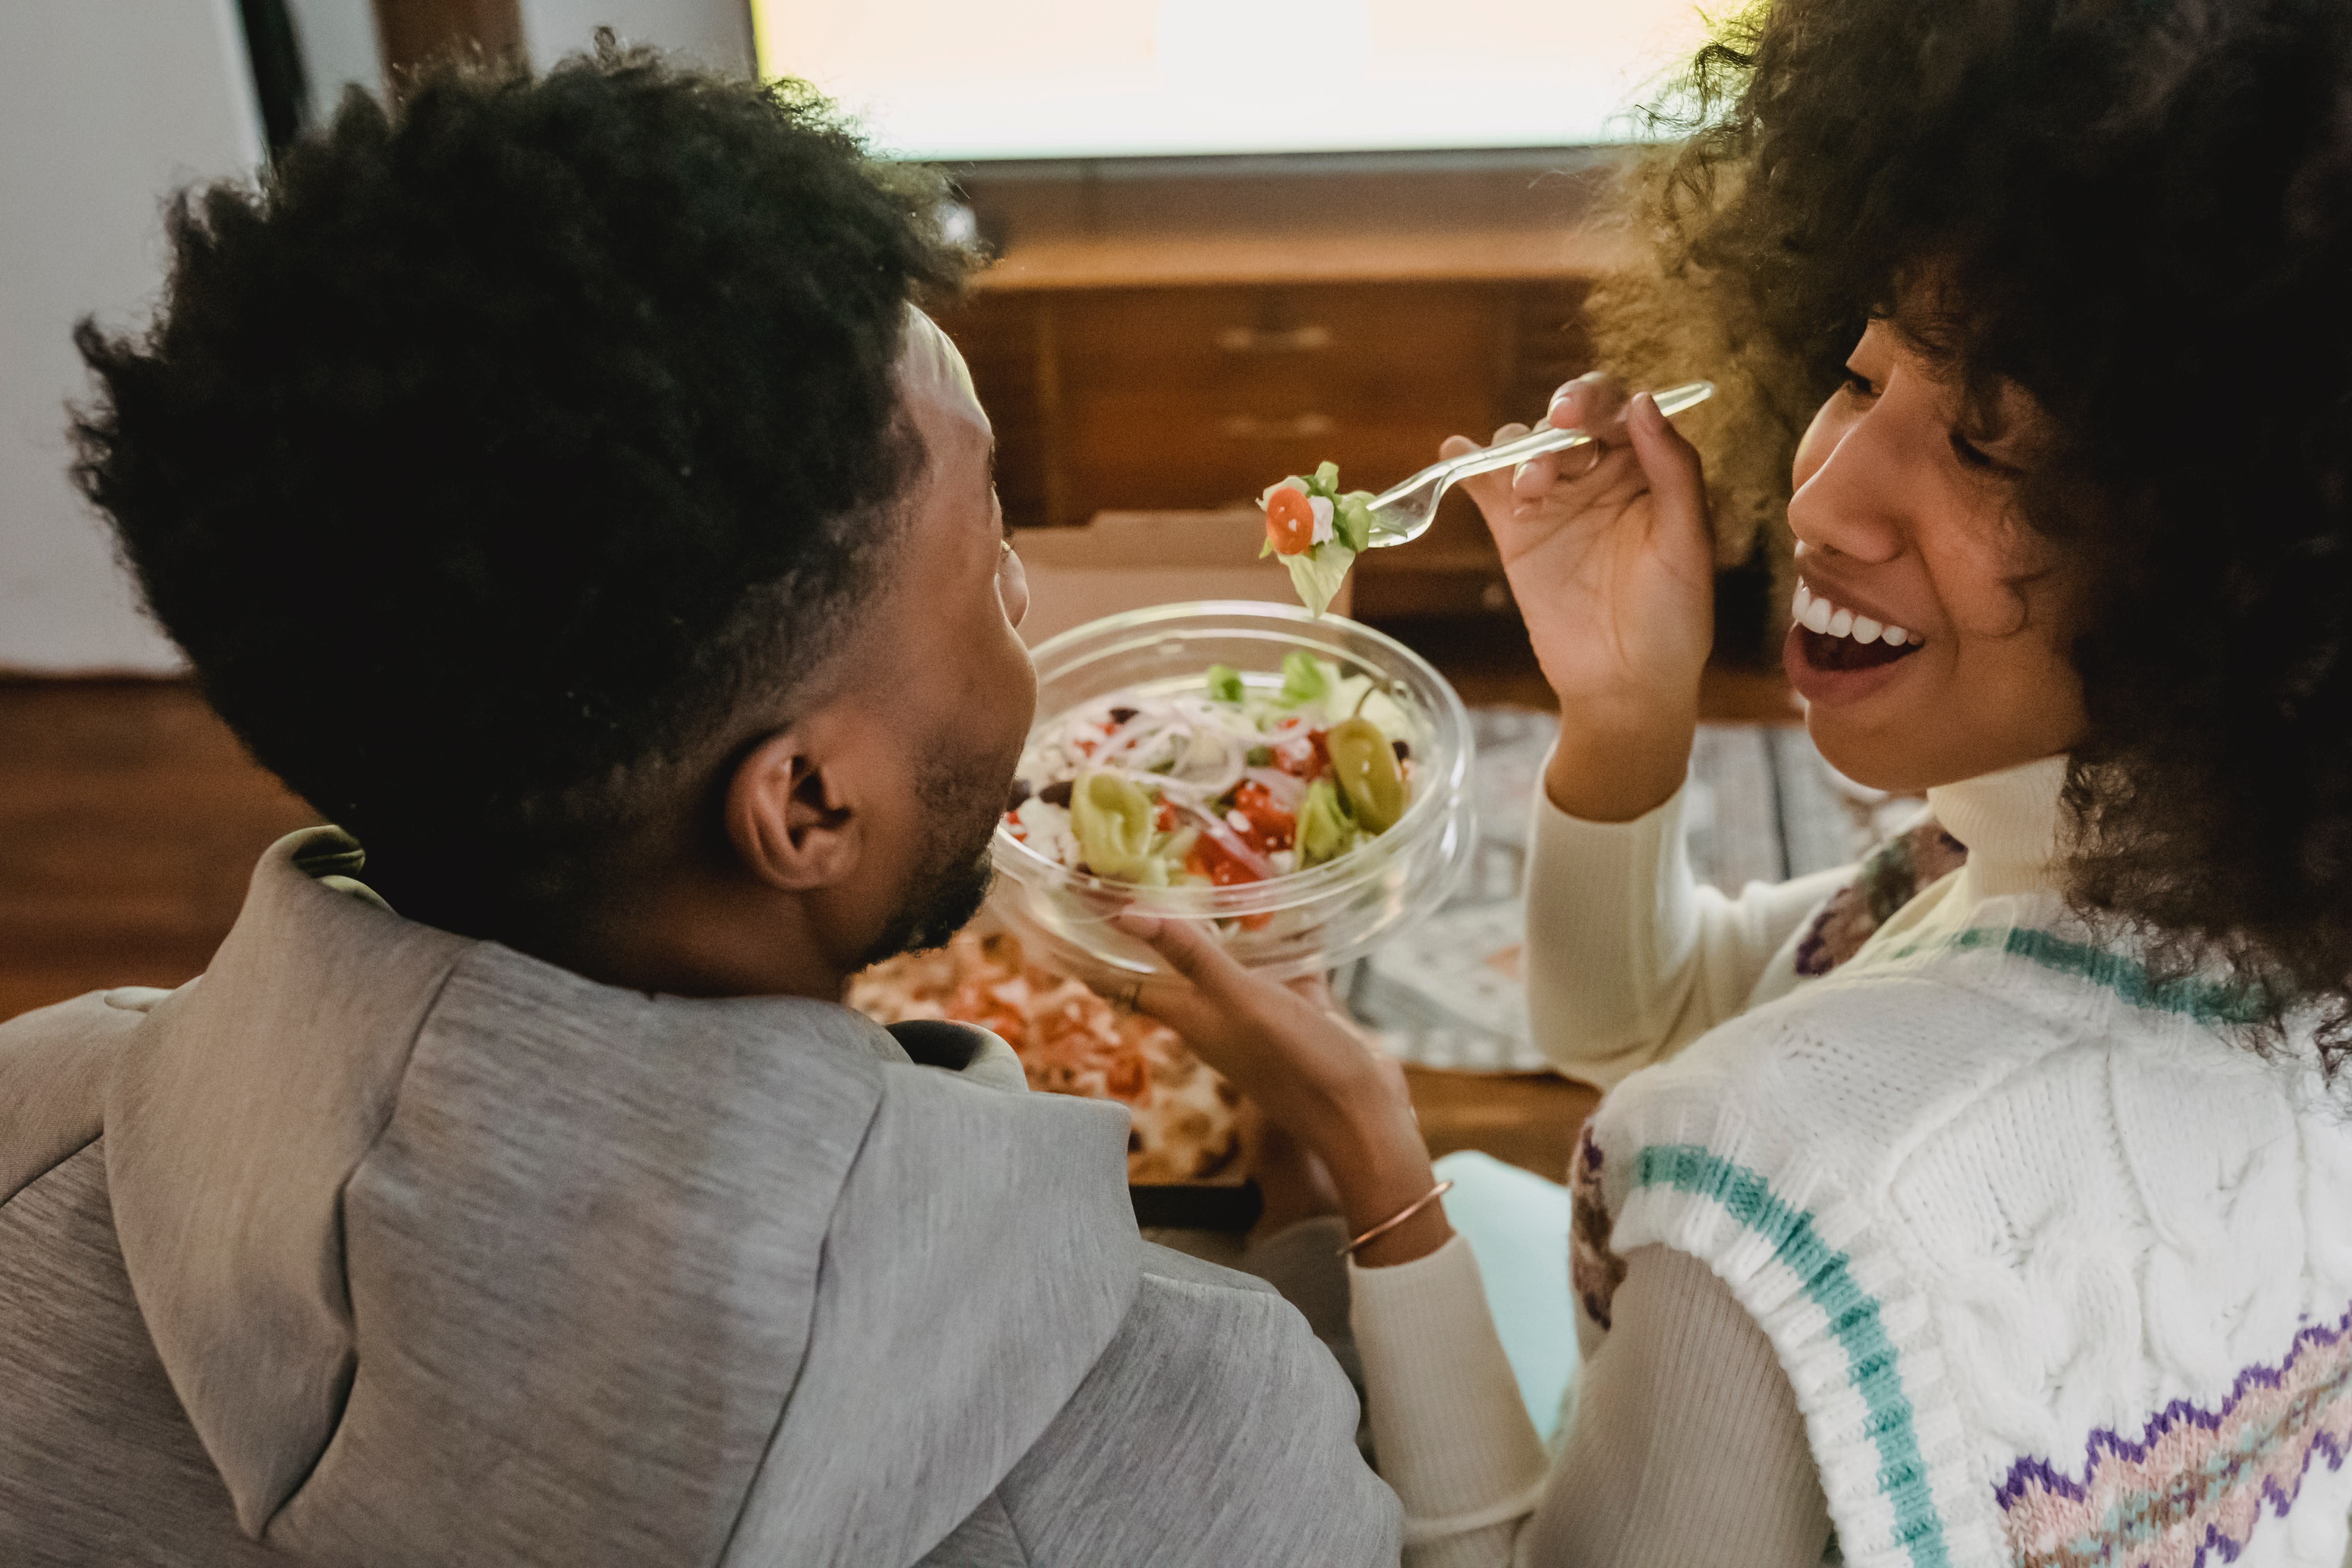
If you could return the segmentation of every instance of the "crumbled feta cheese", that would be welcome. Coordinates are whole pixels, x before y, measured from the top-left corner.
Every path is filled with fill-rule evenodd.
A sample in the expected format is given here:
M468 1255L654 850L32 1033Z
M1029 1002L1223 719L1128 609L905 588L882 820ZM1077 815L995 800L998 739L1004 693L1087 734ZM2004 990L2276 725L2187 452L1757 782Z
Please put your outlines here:
M1024 831L1024 842L1043 856L1066 866L1076 866L1081 857L1068 809L1034 796L1024 802L1014 814Z

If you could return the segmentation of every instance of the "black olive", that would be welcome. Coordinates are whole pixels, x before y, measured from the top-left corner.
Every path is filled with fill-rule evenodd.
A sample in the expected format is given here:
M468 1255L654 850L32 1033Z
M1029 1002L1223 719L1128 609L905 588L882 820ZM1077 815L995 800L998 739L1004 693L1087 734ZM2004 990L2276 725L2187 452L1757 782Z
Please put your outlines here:
M1109 718L1115 725L1123 725L1138 716L1139 710L1134 708L1126 706L1118 706L1110 710Z
M1008 813L1017 812L1021 805L1030 797L1032 791L1027 780L1017 777L1013 780L1010 787L1006 809Z
M1410 745L1403 740L1398 739L1391 742L1393 752L1400 762L1409 760L1411 755Z
M1071 805L1074 790L1074 781L1065 780L1047 784L1037 792L1038 798L1046 804L1067 808Z

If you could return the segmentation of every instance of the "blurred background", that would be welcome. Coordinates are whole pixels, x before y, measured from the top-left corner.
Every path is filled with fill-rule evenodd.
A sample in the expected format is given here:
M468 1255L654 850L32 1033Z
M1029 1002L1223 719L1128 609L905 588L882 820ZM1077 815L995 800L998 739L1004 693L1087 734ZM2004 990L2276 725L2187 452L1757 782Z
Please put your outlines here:
M454 47L546 64L590 45L599 26L728 72L805 77L860 116L885 153L948 163L961 199L946 215L997 258L945 323L963 347L999 430L1002 497L1034 565L1039 635L1139 601L1234 594L1287 598L1280 571L1250 564L1261 524L1247 500L1275 479L1335 460L1348 485L1379 489L1433 459L1442 438L1538 416L1555 384L1591 365L1582 304L1595 279L1628 254L1595 200L1643 124L1634 110L1698 46L1705 24L1690 0L13 0L0 10L0 1017L104 984L176 984L200 970L236 910L255 855L310 813L248 763L184 680L173 650L142 619L100 527L68 484L63 406L86 387L68 334L84 313L113 325L140 320L160 288L162 199L190 181L250 174L352 89L396 93L404 69ZM1423 542L1362 561L1350 611L1428 653L1476 705L1540 709L1546 700L1496 558L1474 511L1457 499ZM1776 673L1739 666L1760 637L1734 625L1708 701L1716 719L1789 719ZM1760 566L1727 580L1725 615L1761 622Z

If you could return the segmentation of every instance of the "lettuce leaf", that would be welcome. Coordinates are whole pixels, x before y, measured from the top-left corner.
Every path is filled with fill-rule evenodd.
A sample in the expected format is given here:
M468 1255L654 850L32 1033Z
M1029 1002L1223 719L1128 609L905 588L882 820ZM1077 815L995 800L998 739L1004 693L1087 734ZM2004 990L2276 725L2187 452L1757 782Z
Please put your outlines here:
M1336 542L1344 545L1351 552L1360 552L1370 547L1371 529L1370 503L1372 496L1370 491L1355 491L1340 496L1336 500L1333 526Z
M1283 706L1295 707L1327 698L1331 690L1330 673L1323 664L1305 650L1295 649L1286 655L1283 661L1284 680L1277 700Z
M1207 685L1210 697L1217 700L1237 704L1244 700L1244 689L1242 679L1238 671L1232 668L1222 664L1212 665L1207 673Z
M1339 591L1358 552L1335 539L1297 554L1279 557L1289 570L1295 592L1310 613L1320 616Z

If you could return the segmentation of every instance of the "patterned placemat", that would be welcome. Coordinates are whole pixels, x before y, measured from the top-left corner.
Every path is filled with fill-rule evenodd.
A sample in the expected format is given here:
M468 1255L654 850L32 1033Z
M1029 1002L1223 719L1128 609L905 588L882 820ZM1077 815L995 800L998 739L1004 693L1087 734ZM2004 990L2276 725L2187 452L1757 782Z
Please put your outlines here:
M1558 723L1550 714L1488 708L1472 713L1477 751L1474 779L1481 839L1471 868L1450 903L1420 927L1338 976L1339 994L1395 1055L1418 1065L1463 1070L1531 1071L1548 1067L1529 1039L1521 969L1524 921L1521 901L1531 805ZM1694 869L1701 879L1732 893L1755 880L1774 881L1850 862L1918 811L1918 803L1867 789L1834 773L1798 726L1749 724L1700 725L1694 748L1685 825Z

